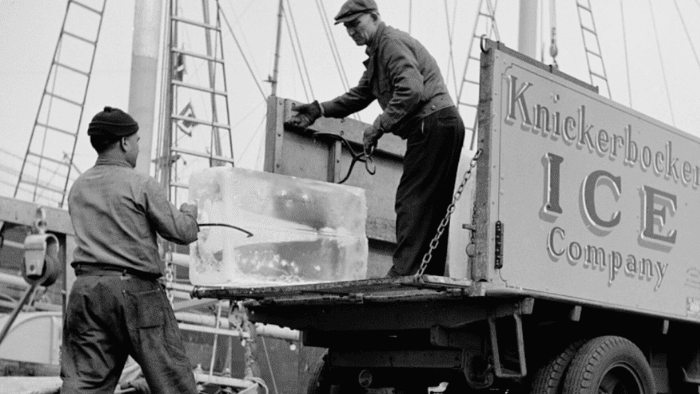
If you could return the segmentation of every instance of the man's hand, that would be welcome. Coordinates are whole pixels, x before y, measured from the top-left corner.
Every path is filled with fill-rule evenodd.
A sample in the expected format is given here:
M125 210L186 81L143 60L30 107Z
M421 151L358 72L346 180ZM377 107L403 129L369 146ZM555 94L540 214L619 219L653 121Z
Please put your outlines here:
M363 138L363 142L364 150L365 154L369 156L377 145L379 140L383 134L382 132L377 129L373 126L368 126L364 131Z
M135 393L142 394L151 394L150 389L144 377L140 377L124 384L120 385L122 389L129 389L133 388L136 390Z
M184 203L179 207L180 212L190 215L196 219L198 214L198 210L197 206L193 204Z
M307 104L296 105L293 109L298 113L293 116L286 123L285 121L285 126L289 126L297 128L306 129L313 124L316 120L322 116L320 104L317 101Z

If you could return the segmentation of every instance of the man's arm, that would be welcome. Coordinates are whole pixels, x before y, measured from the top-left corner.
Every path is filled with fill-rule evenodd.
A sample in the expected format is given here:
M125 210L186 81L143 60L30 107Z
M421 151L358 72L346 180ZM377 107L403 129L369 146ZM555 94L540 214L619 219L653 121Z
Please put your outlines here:
M199 229L196 219L197 215L197 210L196 206L189 204L185 204L178 210L173 204L168 201L164 188L152 178L147 181L145 193L147 202L146 208L149 221L153 224L158 234L162 236L166 240L180 244L188 244L197 240L197 236Z
M367 77L364 73L359 84L346 93L330 101L323 103L319 103L315 101L311 103L298 105L292 108L297 113L285 122L285 126L300 128L305 130L313 124L319 117L327 117L342 118L361 110L368 106L374 99L371 93Z
M372 93L369 78L366 69L357 86L352 88L344 94L332 100L321 103L322 110L325 117L342 118L359 111L370 105L375 99Z

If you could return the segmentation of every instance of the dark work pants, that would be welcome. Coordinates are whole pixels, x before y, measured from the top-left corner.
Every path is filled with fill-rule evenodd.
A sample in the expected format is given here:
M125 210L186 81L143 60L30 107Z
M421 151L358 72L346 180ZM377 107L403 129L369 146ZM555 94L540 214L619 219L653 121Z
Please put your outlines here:
M463 123L456 107L451 107L437 111L411 127L407 134L407 148L403 163L403 173L397 190L395 203L397 246L393 256L393 266L389 272L389 276L411 275L417 272L441 221L445 216L453 194L457 170L465 133ZM446 228L440 239L438 248L432 252L431 262L424 274L444 275L447 250L448 229Z
M64 318L61 364L62 393L114 393L128 354L132 356L140 365L152 393L197 393L194 379L189 360L186 355L175 316L162 287L157 281L145 279L130 275L115 272L111 275L100 275L88 274L79 276L73 285Z

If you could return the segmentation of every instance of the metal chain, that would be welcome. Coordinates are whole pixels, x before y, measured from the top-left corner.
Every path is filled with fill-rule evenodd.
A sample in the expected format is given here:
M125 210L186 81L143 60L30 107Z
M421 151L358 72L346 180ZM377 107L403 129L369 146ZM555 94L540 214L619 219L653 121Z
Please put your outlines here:
M438 247L441 235L449 223L450 218L454 211L456 202L459 200L464 190L465 185L471 176L473 168L475 168L478 158L482 155L483 149L479 148L471 160L469 167L464 174L463 179L456 191L450 204L447 209L446 215L441 221L438 227L436 234L430 243L430 247L423 257L420 268L414 276L419 277L423 275L432 257L432 252Z
M172 308L174 301L174 295L171 290L174 279L174 275L172 267L173 265L171 261L166 262L165 274L166 284L167 282L166 289L166 293L168 300Z
M165 266L164 275L166 283L165 289L167 298L172 308L174 301L174 295L172 291L172 285L174 281L174 276L172 252L171 247L173 246L169 242L165 242L165 250L166 248L165 257Z

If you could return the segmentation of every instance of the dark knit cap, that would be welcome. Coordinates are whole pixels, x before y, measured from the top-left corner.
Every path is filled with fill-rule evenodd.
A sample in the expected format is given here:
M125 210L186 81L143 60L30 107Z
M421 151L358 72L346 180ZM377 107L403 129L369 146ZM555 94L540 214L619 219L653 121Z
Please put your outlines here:
M104 110L95 115L89 125L88 130L88 136L101 136L126 137L136 133L139 129L138 123L128 114L117 108L114 108L107 106Z
M353 20L365 13L376 12L378 11L378 6L374 0L347 0L342 6L339 12L335 17L335 24L345 23Z

